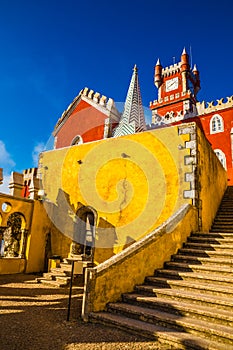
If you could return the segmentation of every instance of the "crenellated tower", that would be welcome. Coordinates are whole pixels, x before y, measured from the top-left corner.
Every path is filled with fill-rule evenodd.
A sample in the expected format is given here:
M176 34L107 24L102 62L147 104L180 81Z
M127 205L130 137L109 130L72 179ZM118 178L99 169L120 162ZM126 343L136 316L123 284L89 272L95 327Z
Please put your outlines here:
M197 115L196 103L197 101L196 97L198 92L200 89L200 81L199 72L195 64L192 70L189 61L189 56L184 48L182 53L180 62L174 64L168 67L162 67L159 58L155 66L154 83L158 90L158 99L150 103L150 107L152 111L152 123L156 125L163 125L189 118Z

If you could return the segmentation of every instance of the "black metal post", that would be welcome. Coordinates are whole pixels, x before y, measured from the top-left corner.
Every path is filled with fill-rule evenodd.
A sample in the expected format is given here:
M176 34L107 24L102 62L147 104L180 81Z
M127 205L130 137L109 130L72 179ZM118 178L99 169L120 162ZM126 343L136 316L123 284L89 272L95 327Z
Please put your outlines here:
M68 305L67 320L68 321L69 321L70 315L71 300L72 292L73 277L74 271L74 265L75 261L73 259L72 264L71 274L70 285L69 296Z

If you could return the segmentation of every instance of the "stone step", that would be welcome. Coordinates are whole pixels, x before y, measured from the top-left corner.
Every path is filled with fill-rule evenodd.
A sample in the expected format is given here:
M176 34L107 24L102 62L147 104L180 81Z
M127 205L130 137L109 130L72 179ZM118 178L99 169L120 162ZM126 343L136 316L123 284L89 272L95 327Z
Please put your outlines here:
M232 229L230 228L222 228L224 227L218 228L214 227L210 229L210 232L219 232L233 234L233 227Z
M222 251L226 250L228 251L232 251L232 255L233 253L233 239L231 243L225 244L225 242L222 244L207 243L205 242L202 243L198 242L197 243L191 242L184 243L183 248L188 249L202 250L213 251Z
M213 222L212 226L211 227L213 228L221 226L221 228L228 228L232 226L233 226L233 223L230 221L228 220L227 222L227 219L220 219L218 220ZM223 223L224 220L225 225L221 224ZM221 230L218 231L221 232Z
M209 283L219 285L229 286L233 286L233 276L229 273L227 277L225 276L220 272L219 274L215 273L210 273L210 271L208 270L201 273L199 272L184 272L176 270L160 269L159 269L155 271L155 277L162 277L167 279L188 280L193 281L199 283L199 281L202 283Z
M232 217L227 217L227 216L225 217L216 217L214 221L213 220L213 224L217 226L217 225L221 226L219 225L224 226L231 226L233 225L232 221Z
M71 276L71 269L69 269L61 267L59 269L59 267L57 268L51 268L50 274L51 273L55 275L59 275L63 274L67 276Z
M210 306L196 304L192 303L192 304L182 301L178 301L166 298L159 297L155 297L147 296L139 294L125 294L123 298L123 302L129 304L136 305L163 311L180 316L180 317L185 316L193 317L199 319L209 322L220 324L227 326L233 326L233 318L232 311L224 310L220 309L216 310L217 309Z
M70 283L71 277L65 276L57 276L56 275L55 280L61 283L65 283L64 284L66 283L68 285Z
M230 212L232 212L233 207L231 207L233 206L228 204L230 203L225 203L219 206L221 207L218 208L216 216L219 214L223 213L224 215L225 211L226 210Z
M220 212L226 208L231 209L233 208L233 204L231 199L231 201L229 200L224 200L223 202L223 199L219 206L218 211L219 212Z
M76 255L76 257L68 257L63 259L63 263L71 265L74 260L74 262L79 261L83 261L83 259L81 255Z
M222 222L223 218L224 220L224 222L228 223L232 223L233 225L233 217L231 216L227 216L221 215L223 216L219 215L221 216L216 216L213 222L215 223Z
M229 267L233 268L233 259L227 258L226 259L222 258L206 257L197 256L181 255L177 254L171 257L173 262L178 262L190 264L194 265L194 264L198 265L198 264L210 266L211 265L217 267L215 266L222 267Z
M223 210L228 209L233 211L233 208L232 203L228 202L222 202L219 207L218 210L218 212L221 212Z
M184 315L180 315L169 313L162 311L130 304L124 303L110 303L108 306L108 311L114 313L120 314L126 317L134 318L145 322L160 326L164 326L175 330L183 332L183 331L200 336L205 337L208 339L221 342L225 344L233 344L233 337L232 328L224 325L216 324L199 319L192 318Z
M214 284L199 282L201 281L188 281L167 279L162 277L149 276L145 278L146 287L148 283L149 287L151 287L155 286L157 288L166 288L184 290L198 291L201 293L212 294L217 295L221 295L221 294L226 297L232 298L232 304L233 302L233 286L228 286L226 289L226 286L218 286Z
M193 256L198 257L204 257L217 258L217 259L221 258L226 259L233 259L233 251L232 251L229 249L213 250L194 249L190 248L183 248L179 249L177 254L175 255L183 255L193 257Z
M48 280L42 277L38 277L40 278L36 278L37 283L43 283L43 284L48 286L50 287L54 287L58 288L63 287L67 287L67 283L56 281L58 280Z
M156 325L124 316L106 312L101 312L97 313L91 313L90 318L92 322L100 322L108 326L111 325L115 327L119 328L125 331L129 331L140 335L150 339L156 340L156 345L158 342L158 350L162 346L166 346L166 349L193 350L226 350L226 344L223 344L206 339L190 334L184 332L178 331L161 326ZM233 350L233 346L228 345L228 350Z
M222 216L224 217L225 216L230 218L231 216L232 218L233 213L233 209L231 208L221 208L216 214L215 219Z
M210 307L227 310L233 312L233 306L232 299L221 295L218 296L216 295L204 293L203 294L197 291L191 291L174 289L166 288L155 288L154 286L144 285L135 286L135 293L140 294L151 296L155 296L159 297L166 298L178 301L192 303Z
M216 266L210 266L198 264L192 264L170 261L165 263L165 269L170 269L180 271L191 272L195 271L196 272L202 272L220 275L227 277L228 276L232 277L232 268L228 266L224 266L224 267L220 265Z
M190 236L192 237L188 237L187 242L194 243L212 244L220 245L224 244L223 245L233 244L233 238L228 238L206 237L194 237Z
M70 272L72 268L72 265L68 263L64 262L61 262L60 264L60 268L64 271L69 271Z
M212 232L204 233L200 232L192 233L190 237L192 238L193 237L211 238L228 239L228 238L232 239L233 237L233 233L229 233L218 231L220 232Z
M216 233L216 231L221 232L219 231L223 232L223 231L231 233L232 231L233 233L233 226L231 225L216 225L215 223L215 225L211 227L211 231L215 231Z
M55 273L51 272L46 272L48 273L43 273L43 278L50 280L54 280L55 278L59 276L60 277L67 277L67 275L63 272L59 272Z

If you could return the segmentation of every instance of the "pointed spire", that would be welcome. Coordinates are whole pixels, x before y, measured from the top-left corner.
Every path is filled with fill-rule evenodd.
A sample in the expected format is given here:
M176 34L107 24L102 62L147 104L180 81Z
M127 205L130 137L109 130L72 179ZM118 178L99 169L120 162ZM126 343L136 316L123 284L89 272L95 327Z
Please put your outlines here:
M155 85L158 89L161 86L162 82L162 67L159 57L155 66L154 82Z
M198 72L198 70L196 64L194 64L193 71L194 72Z
M143 108L141 96L139 83L138 76L138 69L136 65L134 65L133 72L126 99L123 113L118 126L114 131L113 134L114 137L135 133L141 131L146 131L146 126Z
M185 47L184 47L181 57L181 69L182 73L184 71L189 71L190 69L189 60L189 56L186 51Z
M185 46L182 53L182 55L187 54Z
M199 72L197 68L196 64L194 64L193 73L196 79L195 80L195 89L196 95L197 93L200 89L201 88L200 83L200 79Z

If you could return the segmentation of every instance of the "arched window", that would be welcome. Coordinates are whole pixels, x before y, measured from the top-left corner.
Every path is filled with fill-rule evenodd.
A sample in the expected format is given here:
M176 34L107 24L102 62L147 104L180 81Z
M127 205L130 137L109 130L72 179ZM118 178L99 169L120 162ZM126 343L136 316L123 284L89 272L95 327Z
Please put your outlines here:
M223 151L219 149L215 149L214 151L220 161L225 169L226 170L227 170L226 163L226 157Z
M84 143L83 142L83 140L81 136L80 135L76 135L78 136L74 136L76 137L72 140L71 145L76 145Z
M210 123L210 134L214 134L216 133L223 132L224 130L224 125L223 118L218 114L216 114L211 118Z

